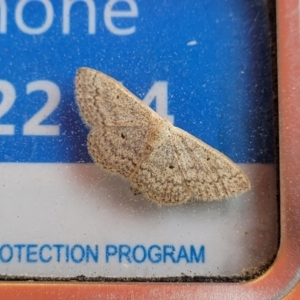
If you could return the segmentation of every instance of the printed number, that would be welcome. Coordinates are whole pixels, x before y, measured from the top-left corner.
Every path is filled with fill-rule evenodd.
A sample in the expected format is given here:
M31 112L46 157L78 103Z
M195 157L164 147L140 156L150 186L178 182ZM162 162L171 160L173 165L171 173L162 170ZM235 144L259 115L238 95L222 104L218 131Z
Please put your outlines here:
M47 135L45 136L54 135L59 135L60 129L59 125L41 125L40 123L43 121L55 110L59 103L60 99L60 91L57 85L49 81L45 80L41 80L39 81L35 81L27 84L26 89L26 93L29 94L36 91L42 91L46 92L47 96L47 101L45 105L29 120L24 124L23 133L25 135Z
M0 104L0 119L8 112L14 103L16 98L16 93L14 88L12 84L4 80L0 80L0 93L2 93L2 100ZM2 124L0 124L0 135L13 135L15 131L15 129L14 125Z
M38 81L30 82L26 87L26 91L27 95L37 91L44 91L47 95L47 101L45 105L33 116L24 124L23 131L23 135L47 135L45 136L59 135L60 131L59 125L40 125L57 107L60 101L60 90L58 86L52 82L45 80L40 80ZM0 80L0 94L2 94L2 100L0 104L0 119L10 110L14 103L16 99L16 92L14 86L10 83L4 80ZM15 126L6 124L0 124L0 135L14 135L15 131Z
M44 91L47 95L47 102L41 109L24 124L23 131L23 135L34 135L55 136L60 134L60 125L43 125L41 124L57 107L60 101L60 90L58 86L50 81L42 80L27 83L26 90L27 95L37 91ZM144 98L144 102L149 106L154 100L156 103L156 109L157 113L174 124L174 116L168 114L168 83L164 81L158 81L160 82L155 82ZM4 80L0 80L0 93L2 93L2 100L0 104L0 119L11 109L16 99L16 94L15 89L12 84ZM0 135L14 135L16 126L8 124L0 124Z
M156 100L156 112L161 116L168 120L173 124L174 122L174 116L168 114L168 83L165 81L157 81L159 82L155 82L145 97L143 101L148 105L149 105L153 102L152 101Z

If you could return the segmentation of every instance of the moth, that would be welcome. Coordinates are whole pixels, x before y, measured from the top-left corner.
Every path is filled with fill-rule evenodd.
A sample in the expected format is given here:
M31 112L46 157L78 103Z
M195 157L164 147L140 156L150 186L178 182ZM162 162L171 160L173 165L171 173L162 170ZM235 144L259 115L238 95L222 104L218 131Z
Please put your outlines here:
M226 156L180 128L174 126L167 120L160 116L113 78L93 69L87 67L78 69L76 76L76 99L82 118L91 129L87 141L88 150L95 163L108 171L121 176L130 181L132 189L135 193L141 193L148 199L158 204L173 205L185 203L190 199L206 201L219 200L240 194L250 189L250 183L248 178L242 170Z

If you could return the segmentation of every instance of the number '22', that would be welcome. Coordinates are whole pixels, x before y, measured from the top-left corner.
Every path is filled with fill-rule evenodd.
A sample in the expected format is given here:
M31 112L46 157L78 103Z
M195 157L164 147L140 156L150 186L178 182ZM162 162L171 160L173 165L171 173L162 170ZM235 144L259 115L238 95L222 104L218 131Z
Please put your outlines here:
M24 124L23 129L23 135L34 135L55 136L59 135L60 131L59 125L41 125L42 122L55 110L58 105L60 101L60 90L58 86L51 81L43 80L39 80L31 82L26 85L26 94L28 95L33 92L40 91L44 91L47 95L47 100L44 106ZM16 99L16 92L14 86L9 82L4 80L0 80L0 93L2 93L2 100L0 104L0 119L10 110L14 103ZM15 126L10 124L0 124L0 135L15 135Z

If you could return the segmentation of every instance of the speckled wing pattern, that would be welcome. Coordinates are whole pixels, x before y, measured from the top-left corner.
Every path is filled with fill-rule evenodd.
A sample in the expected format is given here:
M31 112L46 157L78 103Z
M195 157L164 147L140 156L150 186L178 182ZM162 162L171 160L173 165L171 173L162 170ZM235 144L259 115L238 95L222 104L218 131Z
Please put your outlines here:
M76 99L84 120L90 127L103 126L149 126L155 122L159 122L163 119L118 82L112 78L98 71L88 68L81 68L77 71L76 80Z
M153 150L149 155L142 163L139 168L132 177L131 181L134 188L142 193L149 199L161 204L179 204L187 202L191 198L192 194L187 185L181 167L174 145L173 125L166 121L162 126L153 146Z
M175 149L180 166L187 186L194 198L201 200L218 200L242 193L250 188L250 183L248 178L242 170L227 157L218 151L186 132L177 127L173 127L174 139L173 145Z
M104 169L127 178L131 182L133 190L140 192L147 198L159 204L164 204L168 205L185 203L192 198L205 201L218 200L242 193L250 188L250 183L247 177L240 168L224 155L186 132L174 126L162 118L118 82L105 74L89 68L82 68L77 71L76 82L76 99L84 121L92 128L88 137L88 150L94 161Z

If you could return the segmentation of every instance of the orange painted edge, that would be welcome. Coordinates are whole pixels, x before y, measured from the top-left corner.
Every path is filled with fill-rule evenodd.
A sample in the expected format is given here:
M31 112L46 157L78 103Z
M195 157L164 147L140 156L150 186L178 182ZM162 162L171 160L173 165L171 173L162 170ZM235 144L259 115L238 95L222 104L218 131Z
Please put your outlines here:
M4 282L0 283L0 299L6 299L87 299L193 299L282 299L300 299L300 286L297 282L297 275L300 263L300 169L297 163L300 159L300 99L300 58L299 19L299 5L298 0L277 0L278 50L279 102L280 157L281 242L278 256L271 268L261 277L249 282L241 283L114 283L76 283Z
M300 284L298 284L295 288L291 290L291 292L283 299L288 300L299 300L300 298Z

